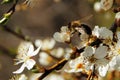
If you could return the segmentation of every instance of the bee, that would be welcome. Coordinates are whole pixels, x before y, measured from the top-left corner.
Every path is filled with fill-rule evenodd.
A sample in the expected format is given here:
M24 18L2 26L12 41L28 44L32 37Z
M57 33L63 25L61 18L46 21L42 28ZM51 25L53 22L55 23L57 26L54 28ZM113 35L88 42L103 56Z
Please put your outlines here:
M91 35L92 34L92 30L91 30L90 26L86 25L88 24L81 23L82 20L75 20L77 21L73 21L68 24L68 28L71 30L75 29L77 31L80 33L82 33L82 29L87 35ZM84 20L87 19L91 18L93 16L91 15L88 17L84 18Z

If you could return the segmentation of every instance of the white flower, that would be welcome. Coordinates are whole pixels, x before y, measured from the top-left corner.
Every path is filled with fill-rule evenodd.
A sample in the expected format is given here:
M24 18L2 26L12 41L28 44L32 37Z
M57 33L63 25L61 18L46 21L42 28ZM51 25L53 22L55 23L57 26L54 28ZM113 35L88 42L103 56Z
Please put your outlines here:
M82 55L81 56L73 60L69 61L69 67L64 71L69 72L83 72L83 71L87 73L89 73L90 70L94 70L93 67L94 69L94 65L95 67L95 71L97 71L101 77L104 77L106 74L109 68L108 62L109 63L107 59L105 58L107 55L107 49L109 49L105 46L99 46L97 49L90 46L89 46L87 47L86 47L84 52L80 54Z
M100 4L101 2L101 6L105 11L110 9L111 8L113 4L113 0L101 0Z
M92 32L93 35L97 36L97 38L106 39L111 39L112 40L113 39L113 35L112 31L111 31L105 27L98 28L100 27L96 26L95 26L94 30Z
M100 46L96 49L90 46L89 45L86 49L85 47L85 52L82 53L82 56L86 58L88 60L89 64L86 65L90 65L94 66L92 65L94 64L96 68L97 69L100 76L104 77L106 74L108 70L109 66L108 65L108 61L105 57L107 56L107 49L109 49L105 46ZM87 67L89 68L90 66Z
M33 43L27 42L25 43L27 44L28 43L27 47L28 45L30 46L24 49L23 50L21 54L20 52L17 56L17 60L16 58L15 60L19 61L15 63L17 65L21 63L23 63L21 67L19 68L21 69L17 69L19 70L12 72L17 74L20 73L24 70L25 66L28 70L32 69L36 62L30 57L32 57L38 54L39 51L41 47L40 45L34 52L34 48L32 44ZM25 49L25 53L24 51ZM27 45L25 45L25 46L26 46ZM19 51L18 50L18 52L19 52Z
M86 48L85 47L85 51L82 55L82 56L87 57L91 57L93 54L94 58L99 59L100 59L104 58L107 54L107 47L105 46L100 46L95 50L93 47L89 46Z
M40 64L41 64L45 66L49 65L52 61L53 60L52 57L51 57L45 52L40 52L39 56L39 60Z
M42 44L41 50L48 50L52 49L55 45L55 43L56 43L54 39L47 39L43 40L37 40L35 41L35 45L37 46L41 45L42 42Z
M61 28L61 32L58 32L54 33L54 35L53 36L56 41L61 42L70 42L70 37L71 35L69 30L68 27L64 26L62 27Z
M57 58L61 58L64 54L64 49L62 48L56 48L58 49L54 49L49 53L52 55L56 57Z
M76 72L80 72L85 71L85 69L84 62L82 57L79 57L73 60L70 60L67 65L69 65L66 69L66 66L64 70L67 72L71 73Z

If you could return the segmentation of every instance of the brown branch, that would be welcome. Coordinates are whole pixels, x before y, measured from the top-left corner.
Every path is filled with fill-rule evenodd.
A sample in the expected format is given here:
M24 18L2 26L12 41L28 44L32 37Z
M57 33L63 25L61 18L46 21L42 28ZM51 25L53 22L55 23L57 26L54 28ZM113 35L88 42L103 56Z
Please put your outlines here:
M23 40L28 40L30 39L26 39L28 38L22 34L20 34L11 29L6 25L1 25L2 28L6 31L22 39ZM13 5L6 13L11 13L10 16L12 16L14 14L16 5L17 5L18 1L19 0L14 0L14 4Z
M13 5L7 12L7 13L12 12L12 14L15 12L15 8L18 2L18 0L15 0Z
M51 73L51 72L55 70L59 70L69 61L65 59L60 60L58 63L55 64L51 67L45 70L45 71L42 76L40 76L38 80L41 80ZM76 48L76 51L72 53L75 54L78 52L80 53L84 51L83 48L84 50L84 47L78 50Z
M9 26L3 25L5 26L2 26L4 30L12 34L21 39L26 41L30 41L30 39L25 36L26 35L20 34L18 33L8 27Z
M67 60L65 59L63 59L56 64L49 68L45 70L44 74L41 76L40 76L38 80L42 80L44 78L54 70L55 70L61 66L62 68L67 62Z
M18 33L11 29L6 25L1 25L4 30L16 36L21 39L26 41L30 41L30 39L29 39L25 36L22 34ZM17 5L18 1L19 0L14 0L14 4L13 5L6 13L11 13L10 17L11 16L14 14L16 5Z

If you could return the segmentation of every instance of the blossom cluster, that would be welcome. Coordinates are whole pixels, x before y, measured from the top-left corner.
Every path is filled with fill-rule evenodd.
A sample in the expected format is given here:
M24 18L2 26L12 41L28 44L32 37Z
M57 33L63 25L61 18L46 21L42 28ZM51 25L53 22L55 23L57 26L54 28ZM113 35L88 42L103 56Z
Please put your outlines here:
M63 70L70 73L81 72L89 74L90 72L91 71L95 73L98 76L104 77L108 71L118 70L119 72L120 68L120 32L118 31L113 32L111 29L108 29L105 27L94 26L96 27L92 30L89 29L88 26L81 24L76 25L74 21L74 25L68 26L64 26L61 28L61 32L56 32L54 35L54 37L57 41L62 42L70 42L71 44L70 40L76 31L77 32L80 34L78 35L80 38L80 42L84 48L83 52L79 53L79 56L78 56L74 59L68 61L67 67L62 68L65 69ZM120 19L119 16L120 16L118 11L115 18L118 20ZM116 26L115 24L114 27Z
M34 43L28 42L27 41L21 42L21 43L18 48L18 52L16 53L18 53L16 57L17 58L13 60L17 61L15 63L15 65L21 64L22 63L21 67L16 71L12 72L15 74L19 74L22 73L25 68L25 66L28 70L32 70L36 64L36 61L34 59L34 55L35 57L38 53L39 55L39 56L38 60L40 64L40 65L45 66L51 65L51 62L53 65L54 61L55 58L55 62L64 57L65 55L66 57L65 52L68 56L72 51L73 50L69 48L65 48L65 49L61 47L55 48L54 49L55 43L56 43L54 39L50 38L52 39L49 38L47 39L42 40L40 39L36 39ZM34 48L38 48L35 50L34 52Z

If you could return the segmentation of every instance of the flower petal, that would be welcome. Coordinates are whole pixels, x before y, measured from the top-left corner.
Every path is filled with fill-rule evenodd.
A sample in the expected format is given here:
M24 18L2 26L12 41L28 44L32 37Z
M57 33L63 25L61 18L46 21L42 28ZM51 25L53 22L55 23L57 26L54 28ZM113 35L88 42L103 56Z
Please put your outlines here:
M112 71L113 70L120 70L120 55L116 55L118 56L114 56L110 62L109 64Z
M32 56L34 56L38 54L41 47L40 45L34 52L30 52L28 55L31 57Z
M85 48L85 51L82 55L82 56L87 57L88 57L92 56L93 52L93 48L91 46L87 46L89 47Z
M43 40L38 39L36 40L35 41L35 46L37 47L41 46L43 42L41 41Z
M25 67L25 66L24 62L21 67L17 70L12 73L17 74L22 73Z
M94 31L93 29L92 34L98 37L100 36L99 31L99 26L95 26Z
M61 33L57 32L56 33L55 32L53 36L56 41L61 42L65 42L62 40L62 36Z
M28 70L32 69L36 62L32 59L28 59L25 63L25 67L26 66Z
M48 53L44 52L40 52L39 56L40 56L39 60L40 64L47 66L48 65L51 63L52 57L49 56Z
M102 77L106 76L106 74L108 70L109 66L107 65L105 66L99 66L98 71L99 71L99 75Z
M54 39L46 39L42 41L44 42L43 43L41 49L44 50L48 50L52 49L55 45L55 43L56 43Z
M30 44L27 55L30 56L31 56L31 54L34 50L34 48L32 44Z
M107 49L109 49L105 46L101 46L97 48L94 55L95 58L100 59L104 58L107 54Z
M105 27L101 27L99 31L100 37L101 38L106 39L107 38L112 40L113 39L113 35L112 31L111 31Z
M95 25L94 31L93 29L92 34L100 38L105 39L107 38L112 40L113 39L113 35L112 31L111 31L105 27L98 28L100 27L96 26Z
M118 56L114 56L110 62L109 61L110 70L115 70L117 63L117 58L116 57Z

